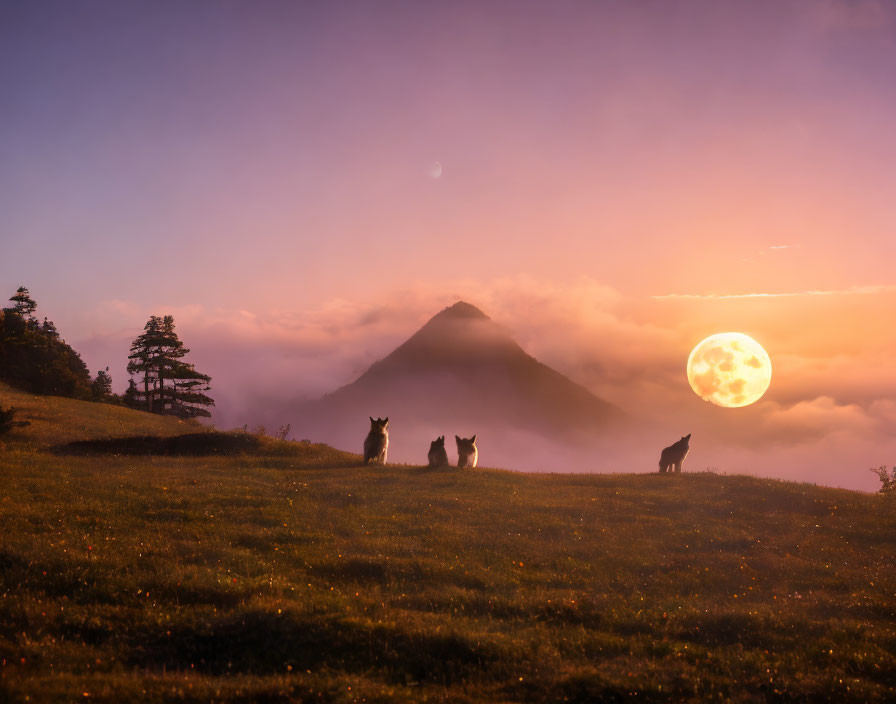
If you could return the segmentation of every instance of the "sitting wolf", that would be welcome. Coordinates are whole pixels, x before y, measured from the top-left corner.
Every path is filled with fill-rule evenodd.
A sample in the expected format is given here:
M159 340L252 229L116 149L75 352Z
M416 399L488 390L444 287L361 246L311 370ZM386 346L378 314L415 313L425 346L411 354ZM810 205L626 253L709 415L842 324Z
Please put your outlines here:
M364 463L367 464L371 462L378 463L382 465L386 464L387 453L389 440L387 427L389 423L388 416L384 419L378 418L375 420L370 416L371 428L364 442Z
M475 444L476 440L475 433L470 439L463 439L456 435L456 440L458 455L457 467L467 467L476 468L478 461L478 450Z
M432 442L428 454L428 459L429 467L443 467L448 465L448 458L445 446L445 436L441 436Z
M689 440L692 434L688 434L672 445L663 449L661 455L659 462L659 471L662 472L672 471L673 466L675 472L680 473L683 462L689 451Z

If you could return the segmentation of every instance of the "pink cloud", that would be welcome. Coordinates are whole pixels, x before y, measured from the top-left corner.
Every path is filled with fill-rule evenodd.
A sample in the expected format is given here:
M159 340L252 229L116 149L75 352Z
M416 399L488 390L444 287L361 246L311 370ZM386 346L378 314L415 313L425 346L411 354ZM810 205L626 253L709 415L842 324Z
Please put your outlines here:
M822 436L840 434L853 435L864 435L874 432L877 428L877 423L873 413L857 404L851 403L842 404L829 397L821 396L814 399L803 401L786 407L775 404L763 417L763 435L789 443L803 442Z

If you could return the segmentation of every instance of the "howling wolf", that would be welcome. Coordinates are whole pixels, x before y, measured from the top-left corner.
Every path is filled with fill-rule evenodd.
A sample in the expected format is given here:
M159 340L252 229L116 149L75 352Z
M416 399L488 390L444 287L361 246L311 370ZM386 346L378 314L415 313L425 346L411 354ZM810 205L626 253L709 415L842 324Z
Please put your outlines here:
M388 429L389 420L387 416L385 419L378 418L375 420L370 416L371 428L364 442L364 460L365 464L372 462L386 465L386 460L389 440L387 427Z
M475 444L476 440L475 433L470 439L463 439L456 435L456 440L458 455L457 467L467 467L476 468L478 461L478 450Z
M441 436L432 442L428 454L428 459L429 467L442 467L448 465L448 458L445 446L445 436Z
M673 465L675 472L680 473L683 462L689 451L689 440L692 434L688 434L672 445L663 449L661 455L659 462L659 471L662 472L672 471Z

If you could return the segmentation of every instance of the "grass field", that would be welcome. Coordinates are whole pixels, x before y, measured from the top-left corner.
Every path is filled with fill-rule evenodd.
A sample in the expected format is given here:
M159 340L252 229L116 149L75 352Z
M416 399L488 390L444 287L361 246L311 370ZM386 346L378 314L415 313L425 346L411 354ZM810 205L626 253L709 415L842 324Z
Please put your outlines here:
M72 441L128 435L177 435L197 432L197 426L112 407L18 394L2 386L0 405L17 405L35 424L0 439L0 701L354 702L419 701L577 702L658 701L886 702L896 700L896 503L889 497L776 481L708 474L658 475L530 475L490 470L358 467L358 457L320 445L262 439L244 452L198 456L122 454L122 447L98 445L94 454L70 454L55 447Z

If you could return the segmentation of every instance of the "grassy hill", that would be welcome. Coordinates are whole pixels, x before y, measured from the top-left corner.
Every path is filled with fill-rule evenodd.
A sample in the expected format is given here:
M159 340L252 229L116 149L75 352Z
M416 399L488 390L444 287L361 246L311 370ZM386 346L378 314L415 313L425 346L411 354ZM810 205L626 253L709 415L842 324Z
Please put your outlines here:
M193 420L182 420L169 416L153 415L123 407L52 396L39 396L20 391L0 382L0 407L7 408L11 406L17 409L17 420L31 420L31 426L15 430L12 435L5 438L8 445L10 439L19 441L19 445L24 444L42 448L71 441L139 435L169 436L202 431L206 427Z
M250 451L196 457L132 455L99 443L91 455L74 455L48 449L73 440L186 432L176 420L62 399L18 398L0 388L0 404L20 406L36 423L0 445L0 701L321 701L328 702L447 701L555 702L677 701L882 702L896 699L896 504L888 497L776 481L712 475L528 475L487 470L358 467L357 457L320 445L262 440Z

